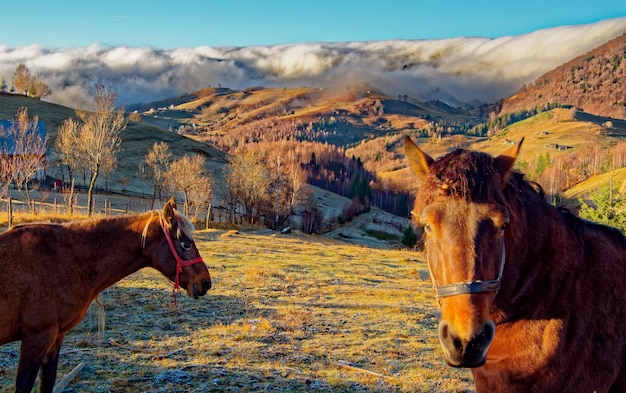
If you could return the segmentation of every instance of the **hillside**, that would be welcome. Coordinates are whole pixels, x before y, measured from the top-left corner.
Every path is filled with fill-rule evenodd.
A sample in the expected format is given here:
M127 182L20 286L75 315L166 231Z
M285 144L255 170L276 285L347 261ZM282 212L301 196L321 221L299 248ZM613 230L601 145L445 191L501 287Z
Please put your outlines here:
M206 167L219 180L222 176L222 168L227 161L226 154L219 150L205 144L175 133L165 131L160 128L141 122L134 122L130 121L127 127L121 134L121 150L118 156L118 166L115 172L107 179L103 176L99 177L98 186L108 188L117 191L122 189L121 178L127 181L126 190L142 193L151 191L141 181L138 168L155 142L163 141L168 144L173 159L179 158L187 154L200 154L206 157ZM74 117L74 110L69 108L47 102L16 95L0 94L0 119L13 119L19 107L28 107L29 117L37 116L45 123L50 149L48 175L55 177L61 177L61 169L56 165L57 161L54 146L59 127L67 118Z
M524 138L523 145L516 163L517 169L525 173L530 180L539 182L548 194L565 192L566 199L580 195L585 197L592 188L586 187L572 196L568 190L581 182L598 186L609 181L603 174L609 158L617 167L626 165L626 121L613 120L576 111L572 118L572 110L557 108L512 124L489 138L454 135L446 138L414 137L416 144L435 159L457 148L471 149L498 155L515 143ZM390 184L400 184L413 177L404 160L402 136L399 135L385 142L395 154L395 159L384 168L392 168L378 173L379 177ZM536 173L537 163L543 158L550 162L541 174ZM376 145L377 139L366 143Z
M344 146L397 131L433 128L438 125L456 128L474 126L478 121L475 113L450 107L440 102L421 102L407 96L391 97L364 87L353 87L344 89L274 88L253 87L238 91L222 88L207 88L173 99L128 107L142 113L145 122L165 128L179 128L197 140L209 142L225 150L237 145L241 139L272 140L287 138L324 142L339 146Z
M606 173L596 176L578 184L564 192L564 197L566 198L575 200L579 197L585 198L590 192L599 188L599 187L612 181L621 186L620 187L621 192L626 192L626 167L615 170L609 173Z
M626 33L601 46L568 62L537 78L535 82L524 87L515 94L502 102L500 113L509 113L525 109L529 109L546 104L550 102L571 105L585 112L600 116L609 117L617 119L626 119Z

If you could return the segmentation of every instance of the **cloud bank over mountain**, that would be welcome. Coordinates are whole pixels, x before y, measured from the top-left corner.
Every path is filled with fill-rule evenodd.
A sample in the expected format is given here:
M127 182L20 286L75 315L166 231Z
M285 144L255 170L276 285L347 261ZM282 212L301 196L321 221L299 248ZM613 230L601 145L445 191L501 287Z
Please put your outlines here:
M494 39L465 37L437 40L401 40L335 43L307 43L271 46L231 47L201 47L164 50L147 47L107 47L97 44L79 48L42 48L38 45L10 48L0 45L0 76L9 84L17 64L23 63L53 89L53 94L46 100L71 107L82 104L98 80L117 90L121 103L129 104L152 101L175 96L209 86L220 86L238 89L253 86L276 87L306 86L315 87L335 87L350 84L366 85L392 95L405 94L423 100L438 99L454 105L493 101L511 95L524 84L531 82L547 71L601 45L626 31L626 17L584 25L566 26L536 31L528 34Z

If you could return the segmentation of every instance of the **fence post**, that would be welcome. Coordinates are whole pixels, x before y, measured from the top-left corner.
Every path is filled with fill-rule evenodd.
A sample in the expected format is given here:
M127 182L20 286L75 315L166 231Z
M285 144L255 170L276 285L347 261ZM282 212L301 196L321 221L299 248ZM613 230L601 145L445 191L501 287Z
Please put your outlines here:
M69 201L69 205L70 215L73 215L74 211L73 210L73 202L74 192L75 180L76 179L72 178L70 192Z
M205 222L205 229L208 229L209 227L209 223L210 219L211 211L212 204L210 203L209 202L207 209L206 217Z
M8 198L8 207L7 205L8 213L8 225L10 229L12 226L12 218L13 220L12 213L12 199L10 198Z

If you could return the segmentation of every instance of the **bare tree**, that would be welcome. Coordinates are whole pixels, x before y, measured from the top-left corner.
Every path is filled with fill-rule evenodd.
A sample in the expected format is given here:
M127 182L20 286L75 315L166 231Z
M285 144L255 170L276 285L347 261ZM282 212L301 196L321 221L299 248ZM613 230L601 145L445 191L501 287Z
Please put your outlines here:
M307 193L308 190L307 185L307 171L301 167L299 163L293 161L287 168L287 175L290 186L290 201L289 201L291 209L293 209L298 205L306 202L308 196Z
M272 180L270 185L273 195L274 214L273 223L269 226L273 229L277 229L280 224L291 215L291 208L285 203L286 197L289 193L289 184L286 180L286 177L284 171L284 160L282 156L282 152L275 149L270 154L270 159L271 167L270 171Z
M171 154L169 151L169 146L164 142L156 142L147 155L144 161L147 168L146 178L154 185L153 198L157 197L160 201L162 198L162 191L164 186L165 174L169 165Z
M210 202L212 198L212 182L209 174L204 169L205 158L199 155L190 156L186 155L185 156L172 162L164 175L167 185L172 191L182 193L184 200L184 206L185 214L189 214L191 203L196 207L196 216L198 212L198 207Z
M309 190L305 192L304 191L303 195L305 199L301 214L302 214L301 230L305 233L309 234L319 232L322 227L323 221L323 215L322 211L315 200L312 192Z
M32 77L31 72L22 62L16 68L13 74L12 81L12 85L17 93L25 95L28 93L29 88L31 84Z
M41 76L38 75L32 79L31 82L30 88L32 92L31 96L37 99L42 99L52 94L51 88L45 83L41 80Z
M247 149L232 158L231 162L225 169L227 190L232 200L241 205L244 209L246 215L251 223L258 208L266 196L271 180L267 169L263 163L262 153L255 150Z
M285 146L278 145L270 151L268 161L269 171L272 179L269 192L271 193L263 205L263 213L268 220L264 224L273 229L279 229L289 219L298 203L302 201L303 187L306 182L306 172L293 159L289 162L289 151L284 148Z
M45 158L47 147L47 138L39 131L39 120L37 116L29 118L27 108L22 107L18 109L16 117L13 121L11 126L8 130L4 130L7 136L2 150L2 155L3 159L2 168L6 173L3 177L13 182L16 188L24 194L30 210L34 212L30 191L30 181L36 177L38 171L43 170L45 163Z
M78 167L87 168L90 180L88 191L88 216L93 213L93 193L98 176L105 171L109 173L115 166L115 158L121 142L120 134L126 127L127 121L124 116L123 108L115 109L115 104L117 97L117 93L98 82L92 93L91 101L88 105L90 110L76 108L76 114L80 122L75 128L70 122L66 120L67 127L62 126L59 130L59 137L73 142Z
M59 128L55 143L55 147L62 173L63 173L63 164L67 167L69 180L73 179L74 177L73 173L80 171L79 166L82 162L79 151L76 147L78 142L78 134L80 127L79 123L76 119L70 118L64 121Z

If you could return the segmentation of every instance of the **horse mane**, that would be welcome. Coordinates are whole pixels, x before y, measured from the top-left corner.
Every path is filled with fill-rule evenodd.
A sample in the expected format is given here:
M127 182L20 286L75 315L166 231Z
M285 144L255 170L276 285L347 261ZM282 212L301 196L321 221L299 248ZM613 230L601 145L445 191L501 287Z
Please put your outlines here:
M619 229L580 218L573 213L567 208L563 206L558 206L557 208L567 226L571 228L579 239L584 239L588 237L592 231L602 233L615 241L624 243L626 239L623 234ZM528 193L533 194L545 201L545 193L540 184L526 179L524 174L518 172L514 172L511 177L507 186L513 189L511 195L520 194L525 197Z
M195 232L195 227L191 220L176 209L174 209L174 220L180 225L177 225L177 237L181 238L180 237L180 231L189 238L193 240ZM142 234L142 245L145 250L145 245L148 229L152 220L157 215L160 223L163 219L163 211L155 210L151 212L147 222L144 227Z
M456 199L462 199L467 201L484 202L491 200L493 195L500 192L499 187L501 176L495 169L493 157L485 153L461 149L457 149L435 160L430 169L430 174L426 181L421 186L418 193L423 199L423 206L429 204L438 196L446 196Z
M195 232L195 226L189 218L176 209L174 209L176 219L179 223L178 230L182 231L188 238L193 239Z
M532 193L533 192L542 198L545 198L545 192L542 186L538 183L534 181L528 180L524 174L516 170L511 174L510 179L508 183L514 187L517 192L523 192L527 191Z

